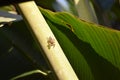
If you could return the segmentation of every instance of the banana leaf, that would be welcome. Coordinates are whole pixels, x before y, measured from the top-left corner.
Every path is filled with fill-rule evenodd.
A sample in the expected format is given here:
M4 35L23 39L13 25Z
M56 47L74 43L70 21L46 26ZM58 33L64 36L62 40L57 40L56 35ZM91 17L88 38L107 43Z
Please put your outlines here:
M40 8L41 11L49 25L51 29L57 38L61 46L75 71L80 80L120 80L120 47L119 43L120 39L120 32L116 30L110 29L103 26L90 23L83 21L70 14L63 12L54 13L50 11L46 10Z

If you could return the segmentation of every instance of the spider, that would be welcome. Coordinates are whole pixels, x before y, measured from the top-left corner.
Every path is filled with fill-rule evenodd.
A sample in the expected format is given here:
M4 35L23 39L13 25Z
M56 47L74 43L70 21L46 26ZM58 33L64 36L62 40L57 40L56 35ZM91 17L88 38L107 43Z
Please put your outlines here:
M55 45L55 39L54 39L50 36L47 41L48 45L46 46L50 49L52 46L54 49Z

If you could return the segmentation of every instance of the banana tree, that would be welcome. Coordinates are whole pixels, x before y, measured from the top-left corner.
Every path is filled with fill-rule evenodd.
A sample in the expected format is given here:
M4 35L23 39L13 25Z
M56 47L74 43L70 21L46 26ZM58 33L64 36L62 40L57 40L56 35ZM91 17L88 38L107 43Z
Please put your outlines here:
M0 42L1 46L0 51L1 55L0 62L2 64L0 70L1 68L1 79L9 79L13 80L18 79L22 79L26 80L30 79L34 80L38 79L47 80L55 80L59 79L64 80L77 80L77 76L79 80L119 80L120 78L120 48L119 44L120 36L120 32L116 30L110 29L103 26L91 23L81 20L74 16L66 12L52 12L48 10L46 10L38 6L40 13L37 14L39 15L42 13L43 16L53 33L53 34L48 30L47 33L43 26L46 26L46 22L45 25L42 20L41 22L41 17L40 19L36 21L32 21L32 17L34 16L30 16L30 19L26 18L25 11L25 7L26 6L21 6L25 3L22 3L17 6L21 11L20 12L24 15L23 19L28 22L26 24L23 20L17 22L9 23L5 23L3 27L0 28L0 34L1 38ZM59 66L58 63L55 58L54 55L58 55L57 59L58 58L62 64L62 65L66 67L66 65L64 59L60 56L64 51L64 54L67 58L71 65L73 69L71 74L66 68L59 69L61 72L61 76L66 75L66 79L62 78L58 75L53 67L55 66ZM49 52L53 52L48 55L53 55L50 59L44 55L44 58L42 54L46 53L45 50L40 48L39 39L36 40L35 34L36 36L39 32L41 37L44 33L46 33L48 37L45 38L44 35L41 39L40 38L41 42L43 37L43 45ZM41 29L45 31L39 30L37 27L37 32L33 32L33 28L31 31L31 28L27 27L27 25L39 25L41 24L42 25ZM60 44L61 48L62 48L63 52L59 51L55 53L52 51ZM51 66L50 61L51 58L55 63L54 66ZM31 11L29 11L27 16L29 16ZM65 70L64 75L61 70ZM32 5L25 5L27 6L27 8ZM32 11L32 14L35 15L34 11ZM24 8L22 11L21 8L22 7ZM54 34L54 36L50 36L48 35L53 35ZM72 74L76 74L77 75L72 75ZM27 10L31 10L31 7L30 9ZM36 24L34 23L39 22ZM31 23L34 22L33 24Z

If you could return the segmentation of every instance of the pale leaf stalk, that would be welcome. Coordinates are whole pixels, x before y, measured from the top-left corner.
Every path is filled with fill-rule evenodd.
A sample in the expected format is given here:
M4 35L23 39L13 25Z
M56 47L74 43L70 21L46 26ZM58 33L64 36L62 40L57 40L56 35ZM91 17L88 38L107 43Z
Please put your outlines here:
M47 76L47 73L44 72L40 70L31 70L33 71L29 71L21 74L10 79L11 80L16 80L20 78L28 76L34 74L41 74L45 76Z
M98 23L98 21L93 7L91 2L89 1L91 0L74 0L76 8L76 9L78 13L79 18L80 18L86 21L94 23Z
M29 26L29 28L30 28L32 32L35 36L38 42L38 43L42 48L45 54L45 55L48 59L59 80L78 80L78 79L75 73L66 57L59 44L58 43L58 42L50 29L44 18L36 5L34 1L27 1L29 2L20 3L19 2L18 7L23 16L24 16L25 20Z

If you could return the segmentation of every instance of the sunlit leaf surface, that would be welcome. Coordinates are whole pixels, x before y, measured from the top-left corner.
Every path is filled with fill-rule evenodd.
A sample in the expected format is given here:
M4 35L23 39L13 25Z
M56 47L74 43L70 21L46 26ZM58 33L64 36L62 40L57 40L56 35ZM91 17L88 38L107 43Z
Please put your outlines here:
M119 46L120 38L120 32L116 30L109 29L99 25L88 23L77 18L67 13L55 13L41 9L42 12L45 18L56 36L60 44L73 67L78 76L81 80L119 80L120 78L120 44Z

